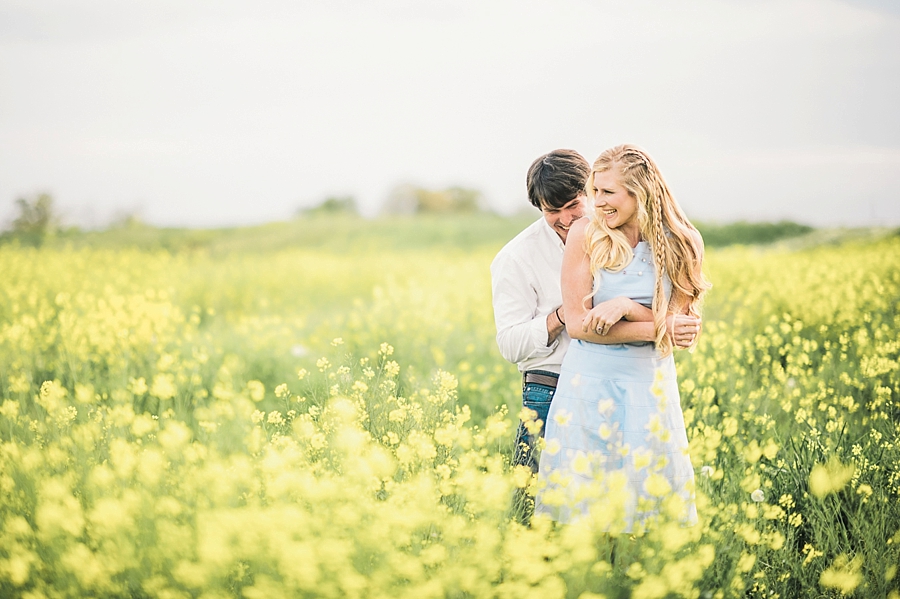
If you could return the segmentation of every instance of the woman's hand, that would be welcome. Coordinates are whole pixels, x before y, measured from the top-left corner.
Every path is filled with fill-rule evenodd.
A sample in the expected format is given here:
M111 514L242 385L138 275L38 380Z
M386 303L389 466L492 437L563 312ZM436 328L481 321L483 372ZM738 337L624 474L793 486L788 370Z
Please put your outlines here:
M582 331L586 333L589 332L595 332L601 335L606 335L612 326L627 316L632 306L635 302L629 298L620 296L601 303L593 307L585 316L582 322Z
M700 319L689 315L675 314L670 313L667 317L667 330L672 339L674 346L682 349L691 347L700 331L702 323Z

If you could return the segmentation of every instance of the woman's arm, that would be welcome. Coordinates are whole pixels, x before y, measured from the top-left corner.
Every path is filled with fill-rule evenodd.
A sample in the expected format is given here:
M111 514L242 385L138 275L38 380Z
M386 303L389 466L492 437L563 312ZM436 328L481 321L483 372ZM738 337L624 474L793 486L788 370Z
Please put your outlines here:
M615 298L597 305L598 313L604 308L610 309L614 318L617 310L623 309L629 316L620 316L602 336L596 330L596 324L590 326L589 314L594 310L585 306L584 298L593 291L593 277L590 271L590 259L584 248L586 219L580 219L573 224L568 234L562 265L561 284L567 331L571 338L602 344L612 344L655 341L655 328L652 318L652 311L628 298ZM667 324L677 346L686 347L690 344L690 332L699 330L700 322L696 317L669 315Z
M590 259L584 249L585 229L587 218L575 222L568 233L562 265L561 284L567 331L572 338L603 344L612 344L655 340L653 321L635 322L619 320L611 326L605 335L598 334L595 329L586 331L585 320L591 310L585 306L584 298L591 294L593 286L593 279L590 269ZM642 310L648 310L626 297L616 304L609 304L608 308L616 309L616 305L626 305L624 312L633 313L633 317L644 316Z
M630 322L626 320L621 320L610 328L606 334L600 334L590 328L582 334L581 339L600 344L608 344L627 343L639 341L656 342L654 321ZM669 313L667 317L667 331L672 337L674 345L683 349L691 346L700 330L701 320L693 316Z
M611 326L624 319L633 322L653 321L653 314L651 309L644 306L625 296L619 296L596 305L585 315L582 325L584 331L597 330L606 333Z

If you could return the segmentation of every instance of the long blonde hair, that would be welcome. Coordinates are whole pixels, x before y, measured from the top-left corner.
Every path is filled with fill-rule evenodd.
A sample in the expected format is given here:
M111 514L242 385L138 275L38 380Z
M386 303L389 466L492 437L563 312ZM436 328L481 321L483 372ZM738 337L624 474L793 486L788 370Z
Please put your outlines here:
M698 267L701 263L703 250L698 231L689 221L670 191L661 173L652 158L641 148L628 144L617 146L603 152L594 163L586 185L588 197L594 199L593 175L618 167L619 182L636 201L638 222L642 238L647 241L652 251L656 277L652 307L657 348L662 356L668 356L673 349L671 340L667 333L666 317L670 307L699 317L701 297L711 286ZM596 277L602 268L615 272L625 268L633 258L633 250L623 231L609 227L599 210L592 210L585 231L585 251L590 257L591 272ZM663 286L664 274L668 274L672 284L672 294L667 303Z

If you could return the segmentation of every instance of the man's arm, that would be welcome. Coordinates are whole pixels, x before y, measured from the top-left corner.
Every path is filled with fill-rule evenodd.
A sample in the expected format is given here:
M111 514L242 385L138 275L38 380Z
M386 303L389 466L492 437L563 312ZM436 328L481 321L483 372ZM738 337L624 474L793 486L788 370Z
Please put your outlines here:
M552 344L565 329L565 325L562 305L546 316L546 323L548 335L547 344L548 346Z
M502 254L497 256L491 266L492 284L492 297L497 334L497 342L501 355L510 362L517 363L529 358L549 355L556 347L558 339L564 328L554 312L547 314L538 313L536 292L529 279L529 273L512 257Z

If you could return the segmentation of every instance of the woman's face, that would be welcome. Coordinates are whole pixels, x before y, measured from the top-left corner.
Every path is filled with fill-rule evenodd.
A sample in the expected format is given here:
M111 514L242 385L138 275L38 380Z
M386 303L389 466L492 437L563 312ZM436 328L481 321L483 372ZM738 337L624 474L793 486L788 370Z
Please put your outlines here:
M593 177L593 204L600 219L604 219L610 228L638 226L637 215L637 200L620 183L619 171L618 166L603 172L594 172Z

